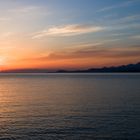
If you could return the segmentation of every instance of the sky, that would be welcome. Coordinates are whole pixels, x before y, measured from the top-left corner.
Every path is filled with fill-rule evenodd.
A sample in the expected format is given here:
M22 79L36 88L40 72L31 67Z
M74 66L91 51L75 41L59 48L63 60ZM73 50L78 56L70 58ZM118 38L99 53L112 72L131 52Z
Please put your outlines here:
M0 69L2 70L17 69L34 68L54 70L57 69L85 69L93 67L114 66L122 65L123 64L136 63L140 61L140 0L0 0Z

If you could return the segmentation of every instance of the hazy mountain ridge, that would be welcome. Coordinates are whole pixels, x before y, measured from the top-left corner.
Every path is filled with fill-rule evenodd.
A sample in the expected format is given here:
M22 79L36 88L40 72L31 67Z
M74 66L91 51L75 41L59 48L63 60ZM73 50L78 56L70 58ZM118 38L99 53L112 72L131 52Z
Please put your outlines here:
M133 64L124 65L118 66L107 67L99 68L92 68L85 70L62 70L52 71L45 69L21 69L9 70L1 71L1 73L47 73L51 72L56 73L85 73L83 72L92 73L96 73L100 72L98 73L102 72L100 73L111 72L140 72L140 61L139 63Z

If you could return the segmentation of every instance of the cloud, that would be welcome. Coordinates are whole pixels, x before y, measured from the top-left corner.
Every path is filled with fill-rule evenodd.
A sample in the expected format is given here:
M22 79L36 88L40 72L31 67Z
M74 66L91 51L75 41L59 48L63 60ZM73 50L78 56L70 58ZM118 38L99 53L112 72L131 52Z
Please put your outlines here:
M139 29L140 28L140 24L138 23L131 23L127 24L117 24L113 26L110 26L106 27L106 29L114 31L112 30L121 30L121 31L125 29L130 29L128 30L133 29Z
M132 23L133 21L133 24L135 20L135 22L140 20L140 14L136 14L138 15L131 15L122 17L119 19L115 19L113 22L117 24L125 24Z
M100 12L111 11L109 10L116 9L126 7L131 5L136 2L139 2L139 0L128 0L130 1L123 2L119 4L114 5L106 7L103 8L96 11L97 13Z
M7 17L0 17L0 22L3 21L9 21L11 19Z
M29 6L25 7L22 7L15 9L10 10L10 12L23 13L27 13L40 9L40 7L34 6Z
M51 14L50 10L49 12L46 6L24 6L22 7L18 7L14 9L9 9L8 11L10 16L10 14L13 14L11 15L15 17L20 16L21 17L22 16L26 16L27 19L27 16L33 16L37 17L50 15Z
M105 48L97 46L92 46L90 47L81 49L73 51L73 52L68 51L66 52L51 53L51 54L47 56L47 59L52 59L56 60L63 59L75 59L92 58L120 58L139 57L140 55L140 51L137 46L135 49L135 47L131 48L130 47L128 48L129 47L123 48L120 47L116 48Z
M140 39L140 35L133 35L135 36L130 36L130 39L138 39L139 40Z
M7 38L11 36L15 35L15 33L11 32L6 32L0 35L2 36L0 37Z
M74 24L70 25L60 26L53 27L48 29L34 34L32 38L34 39L39 38L41 38L47 36L73 36L87 33L96 32L102 31L105 28L98 26L93 26L85 25Z
M126 21L124 22L131 21L140 20L140 14L136 15L132 15L122 18L122 21Z
M116 59L120 58L124 59L131 58L136 58L134 57L140 58L140 53L139 46L120 47L115 48L113 47L109 47L105 48L104 46L100 46L96 45L98 46L87 46L73 50L69 49L57 52L53 52L47 55L37 57L33 58L29 58L25 60L28 61L37 61L41 62L58 61L73 60L80 60L78 59L84 60L88 58L91 59Z

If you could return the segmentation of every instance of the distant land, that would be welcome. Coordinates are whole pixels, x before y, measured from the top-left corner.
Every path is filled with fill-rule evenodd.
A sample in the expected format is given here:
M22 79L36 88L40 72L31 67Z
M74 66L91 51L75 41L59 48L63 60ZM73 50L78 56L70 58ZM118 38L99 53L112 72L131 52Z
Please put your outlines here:
M140 61L139 63L133 64L124 65L118 66L105 67L99 68L92 68L85 70L60 70L52 71L45 69L21 69L9 70L1 71L0 73L113 73L126 72L131 73L136 72L140 72Z

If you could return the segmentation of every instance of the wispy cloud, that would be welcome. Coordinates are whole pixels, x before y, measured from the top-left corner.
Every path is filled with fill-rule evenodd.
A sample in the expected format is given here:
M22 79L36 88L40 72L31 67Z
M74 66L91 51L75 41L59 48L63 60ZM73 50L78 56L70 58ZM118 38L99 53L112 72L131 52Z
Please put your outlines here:
M113 30L111 31L116 30L122 30L126 29L124 30L129 29L129 30L132 29L139 29L140 28L140 24L138 23L131 23L127 24L118 24L117 26L117 24L113 26L113 25L105 28L109 29L107 30Z
M15 33L11 32L6 32L2 34L1 33L1 37L5 38L15 35Z
M63 59L75 59L92 58L116 58L120 57L122 58L131 57L135 56L133 57L139 57L140 55L140 51L136 46L136 49L133 45L133 48L129 48L129 50L126 46L126 48L117 47L119 48L103 48L102 46L100 47L93 46L86 48L87 47L77 50L76 50L72 52L69 51L65 52L51 53L48 57L47 55L46 59L54 60ZM45 61L45 56L44 59Z
M124 24L136 21L139 21L140 19L140 14L136 14L138 15L131 15L123 17L121 17L121 18L114 21L115 22L118 24L118 23L122 23L120 24L124 23Z
M123 59L134 57L139 57L140 59L140 50L137 48L140 46L123 47L125 48L119 47L115 48L111 47L106 48L102 46L89 46L87 47L80 48L73 50L69 50L69 49L64 51L54 52L50 53L50 54L33 58L29 58L25 60L28 61L40 61L42 62L47 61L51 61L68 60L84 59L87 58L99 59L116 58L125 58Z
M23 13L27 13L40 9L40 7L36 6L28 6L24 7L18 7L20 8L10 10L10 12Z
M3 21L7 21L11 20L11 18L5 17L0 17L0 22Z
M106 7L103 8L96 11L98 14L98 12L102 12L109 11L113 9L121 8L129 6L134 3L136 2L140 2L139 0L128 0L130 1L123 2L119 4L114 5Z
M37 38L41 38L47 36L72 36L82 34L94 32L97 32L102 30L105 28L98 26L93 26L85 25L71 24L73 25L58 26L50 28L46 30L44 30L40 32L34 34L32 38L34 39Z
M12 17L16 17L19 16L19 17L23 16L27 17L28 16L32 16L37 17L50 15L51 14L50 10L49 12L46 6L24 6L22 7L18 7L14 9L9 9L8 11L10 16L11 13L12 15Z
M131 39L138 39L139 40L140 39L140 35L135 35L133 36L128 37Z

